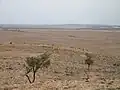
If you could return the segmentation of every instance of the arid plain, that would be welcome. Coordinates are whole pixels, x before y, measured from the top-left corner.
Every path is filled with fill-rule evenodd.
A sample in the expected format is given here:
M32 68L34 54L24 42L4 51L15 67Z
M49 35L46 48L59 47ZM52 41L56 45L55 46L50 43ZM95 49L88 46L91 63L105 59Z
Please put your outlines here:
M120 90L120 32L115 30L108 31L102 30L97 31L89 30L81 30L77 31L73 30L54 30L56 31L48 30L27 30L21 29L21 31L0 31L0 90ZM47 69L43 70L40 69L36 74L36 81L32 84L29 83L27 79L24 75L25 70L24 68L24 64L26 57L31 56L35 56L40 54L46 51L52 51L54 48L54 51L51 57L51 64ZM84 61L86 57L84 56L85 52L89 52L91 55L94 62L90 69L89 76L90 76L89 81L86 82L86 78L87 76L85 71L87 70L87 66Z

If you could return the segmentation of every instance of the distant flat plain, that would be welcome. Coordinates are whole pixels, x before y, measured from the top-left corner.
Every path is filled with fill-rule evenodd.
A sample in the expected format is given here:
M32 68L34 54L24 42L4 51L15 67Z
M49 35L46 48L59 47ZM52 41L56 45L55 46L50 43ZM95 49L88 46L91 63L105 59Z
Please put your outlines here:
M58 29L60 30L44 29L21 29L20 28L21 32L15 31L6 31L0 30L0 85L1 89L8 88L8 90L14 90L12 89L19 90L62 90L66 89L71 90L94 90L98 88L100 88L107 87L108 83L113 79L113 83L108 86L112 88L120 87L119 82L120 84L120 75L117 74L120 70L119 66L120 65L116 66L113 65L120 64L120 31L118 30L70 30L64 29L66 30ZM95 63L92 68L91 75L91 80L89 83L85 82L82 78L84 78L84 70L87 66L83 64L85 58L81 57L79 52L74 53L75 55L71 58L66 56L69 55L74 52L69 50L67 51L60 49L59 53L57 51L56 54L59 54L59 61L58 60L54 60L52 61L52 65L48 71L45 71L45 73L41 72L38 73L37 78L35 84L31 85L29 83L26 78L27 77L23 77L24 72L23 65L26 56L37 55L42 52L46 50L52 50L48 47L42 47L39 45L45 45L54 46L60 48L64 47L67 48L79 49L81 52L85 50L92 52L95 55L94 62ZM74 65L75 61L76 62L75 66L77 69L72 71L72 69L70 70L74 73L73 74L72 76L66 76L64 71L66 67L74 68ZM108 81L104 82L102 80L103 76ZM65 64L71 62L73 65L69 64ZM12 42L13 44L11 45L8 43ZM81 63L78 65L79 61ZM56 73L54 72L56 69ZM105 89L101 89L99 90L103 90Z

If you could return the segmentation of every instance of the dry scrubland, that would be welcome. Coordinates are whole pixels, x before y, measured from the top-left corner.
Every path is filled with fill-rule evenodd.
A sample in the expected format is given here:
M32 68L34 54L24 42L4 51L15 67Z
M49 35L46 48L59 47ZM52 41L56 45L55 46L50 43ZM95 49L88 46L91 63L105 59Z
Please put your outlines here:
M33 30L29 31L25 30L24 32L6 31L0 31L0 90L120 90L120 32L116 32L114 31L110 32L100 31L46 31L35 31ZM27 79L24 75L25 72L24 65L26 57L39 55L44 52L46 51L50 51L51 52L54 48L54 51L50 57L50 59L51 63L49 67L43 70L40 69L36 74L36 81L32 84L29 83ZM92 57L92 59L94 62L91 68L90 67L89 77L89 81L86 81L87 77L87 66L85 63L85 58L84 53L86 52L90 52ZM12 44L9 43L12 42Z

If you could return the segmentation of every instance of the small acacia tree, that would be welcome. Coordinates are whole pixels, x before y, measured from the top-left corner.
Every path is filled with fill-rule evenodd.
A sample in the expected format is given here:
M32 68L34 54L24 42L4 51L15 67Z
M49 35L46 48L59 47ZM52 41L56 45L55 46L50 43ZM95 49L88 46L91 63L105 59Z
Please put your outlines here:
M85 54L87 58L85 60L85 64L87 64L88 68L87 66L88 72L86 70L85 73L87 75L86 82L89 82L90 77L89 73L90 69L90 67L93 63L92 57L89 53L85 53Z
M30 83L34 83L35 79L36 72L41 68L45 68L43 67L47 68L50 64L50 59L49 58L51 54L49 54L46 52L47 53L43 53L42 55L34 57L27 57L25 61L25 65L26 71L25 76L26 76ZM32 81L30 78L28 74L30 74L28 73L32 72L33 77Z
M85 60L85 64L87 64L88 68L88 72L90 70L90 66L94 63L93 62L91 55L88 54L90 53L85 53L85 54L87 58Z

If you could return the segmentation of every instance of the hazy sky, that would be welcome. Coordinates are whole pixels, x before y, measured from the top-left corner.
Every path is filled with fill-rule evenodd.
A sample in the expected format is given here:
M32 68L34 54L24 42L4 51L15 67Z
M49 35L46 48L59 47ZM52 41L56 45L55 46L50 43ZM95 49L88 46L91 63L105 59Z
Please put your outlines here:
M0 0L0 24L115 24L120 25L120 0Z

